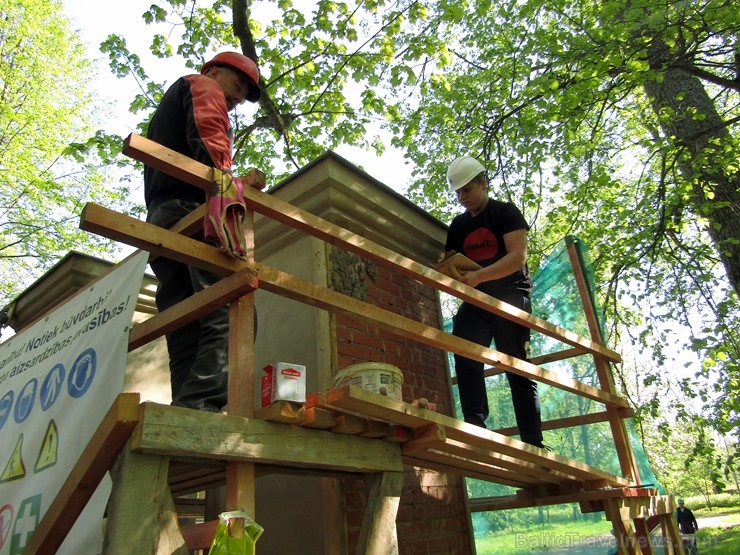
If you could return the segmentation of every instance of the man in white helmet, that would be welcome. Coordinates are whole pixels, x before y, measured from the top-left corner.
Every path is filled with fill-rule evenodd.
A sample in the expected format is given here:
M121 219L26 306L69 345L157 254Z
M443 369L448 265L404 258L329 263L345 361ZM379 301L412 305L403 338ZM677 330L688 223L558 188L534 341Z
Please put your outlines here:
M488 197L488 184L484 166L474 158L464 156L456 159L450 164L447 174L449 191L455 193L465 212L454 218L449 227L445 249L447 254L453 251L462 253L480 265L481 269L463 272L460 281L522 310L531 312L530 296L531 283L526 261L528 225L519 209L510 202L502 202ZM496 350L523 360L528 358L530 329L463 301L453 320L453 334L487 347L494 341ZM464 421L484 428L489 413L483 363L455 355L455 368ZM543 448L537 381L507 372L516 419L522 441Z
M245 101L256 102L260 98L259 71L254 61L238 52L221 52L203 65L200 74L187 75L174 82L164 95L148 127L148 138L209 166L231 173L233 135L229 113ZM167 335L173 405L216 412L226 404L227 385L229 311L226 305L217 309L195 321L185 325ZM144 175L147 221L167 229L206 201L206 191L145 165ZM159 256L150 264L159 281L155 302L160 312L217 282L221 276ZM243 184L261 189L265 186L264 174L253 169L242 180ZM193 237L205 241L204 233L199 233Z

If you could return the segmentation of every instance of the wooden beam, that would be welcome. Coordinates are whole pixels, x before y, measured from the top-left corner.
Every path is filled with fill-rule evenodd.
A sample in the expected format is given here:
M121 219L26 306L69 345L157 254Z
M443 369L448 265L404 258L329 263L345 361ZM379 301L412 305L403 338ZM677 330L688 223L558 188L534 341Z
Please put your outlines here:
M237 416L252 418L254 414L254 335L255 331L254 314L254 294L234 300L229 306L230 311L229 324L228 401L228 413ZM255 469L253 462L229 461L226 465L226 509L243 511L252 518L256 519Z
M256 264L252 267L248 262L234 259L225 255L214 247L140 221L89 203L83 213L82 229L94 230L104 236L143 248L151 248L173 259L223 275L251 267L257 272L260 288L331 312L340 313L353 318L368 320L403 337L503 368L508 371L617 407L628 407L626 400L614 394L605 392L593 387L499 352L453 336L443 331L394 313L366 302L360 301L262 264Z
M249 208L272 219L309 234L382 265L393 269L407 276L506 318L571 345L602 356L615 362L621 361L620 355L600 344L588 340L544 320L480 292L425 266L290 204L251 187L246 187L243 192L245 201ZM177 178L202 188L210 187L212 169L193 160L181 160L181 155L147 139L132 135L127 139L128 148L124 152L154 168L168 173L178 171Z
M589 353L583 349L579 348L572 348L559 351L557 352L529 358L529 362L537 366L548 363L578 356ZM505 372L505 369L494 367L484 367L484 377L491 377L499 375ZM455 376L450 378L451 382L453 385L457 384L457 377Z
M649 497L658 493L653 488L611 488L609 489L596 489L588 491L581 491L546 497L522 497L515 495L496 497L477 498L469 501L471 511L476 512L504 510L540 506L556 505L570 503L579 503L596 501L601 502L609 498L622 498L628 496L634 496Z
M501 435L436 412L425 409L352 386L327 391L325 395L326 408L347 411L417 430L435 423L444 427L446 437L462 444L505 455L588 480L603 480L611 486L622 486L635 485L625 479L600 470L582 463Z
M127 446L122 452L112 470L113 488L109 503L107 524L103 549L103 553L140 553L184 555L190 554L180 532L174 505L167 482L169 459L165 456L148 455L131 451Z
M542 422L542 430L551 430L560 429L609 421L610 415L606 410L582 415L549 420ZM508 436L518 435L518 427L512 427L502 428L494 430L497 433ZM624 418L631 417L635 414L633 408L624 408L619 410L620 415Z
M218 519L206 522L182 526L181 532L189 550L193 551L199 549L208 551L212 544L219 523Z
M403 482L403 472L386 472L367 476L367 503L357 545L356 553L366 555L398 555L398 543L396 527L396 520Z
M238 461L354 472L376 472L401 470L402 466L399 446L381 440L335 434L321 430L289 426L229 415L217 414L146 402L142 404L142 420L131 439L134 450L144 453Z
M213 173L213 168L205 165L175 151L139 135L132 133L124 141L122 153L175 178L200 188L207 192L214 192Z
M24 549L23 554L55 554L69 533L105 475L128 440L139 419L139 393L123 393L118 396L104 417L40 522L31 539Z
M257 264L256 268L259 276L260 288L331 312L343 314L356 319L369 320L380 327L407 338L444 350L451 351L482 362L499 366L508 371L605 403L612 404L619 407L628 407L627 401L618 396L606 393L598 389L497 351L454 336L436 328L426 325L363 301L352 298L314 284L265 265Z
M641 481L637 465L624 421L624 415L611 406L607 406L606 409L622 475L637 482ZM567 250L573 273L582 302L584 312L592 339L597 342L602 342L601 332L599 322L590 288L587 283L585 270L572 238L568 238L567 245ZM616 393L612 372L608 360L594 354L594 363L601 388L609 393Z
M82 212L80 225L81 229L133 246L159 256L163 256L220 275L227 275L245 268L244 262L229 256L216 247L114 211L93 203L87 203Z
M258 287L258 283L255 272L249 268L245 268L226 277L209 287L195 294L174 306L134 326L129 335L129 343L128 350L132 351L148 343L153 340L203 316L245 294L254 290Z
M618 353L575 334L463 284L423 265L298 208L288 203L253 188L245 193L245 200L250 208L259 213L375 262L437 289L445 292L500 316L569 344L618 362L621 358Z

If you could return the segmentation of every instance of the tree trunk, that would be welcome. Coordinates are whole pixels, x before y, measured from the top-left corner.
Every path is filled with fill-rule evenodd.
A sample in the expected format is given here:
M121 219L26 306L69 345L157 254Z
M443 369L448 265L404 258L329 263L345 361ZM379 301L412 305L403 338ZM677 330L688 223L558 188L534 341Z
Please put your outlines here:
M660 36L653 36L648 53L651 69L662 72L663 81L652 80L645 83L644 87L664 132L678 149L679 168L683 176L693 184L692 206L697 217L706 218L708 222L706 230L714 244L732 287L740 296L740 173L735 168L737 164L735 141L699 79L680 67L672 67L671 63L674 57Z

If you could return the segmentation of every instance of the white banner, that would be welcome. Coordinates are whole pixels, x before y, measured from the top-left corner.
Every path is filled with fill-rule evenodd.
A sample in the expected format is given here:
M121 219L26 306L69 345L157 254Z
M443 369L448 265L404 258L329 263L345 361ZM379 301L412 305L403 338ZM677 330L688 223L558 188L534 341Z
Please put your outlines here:
M20 555L40 521L117 395L122 392L129 331L147 261L147 252L140 252L57 308L45 318L14 336L0 346L0 555ZM73 555L98 555L102 550L102 516L110 491L110 481L108 477L96 492L58 553Z

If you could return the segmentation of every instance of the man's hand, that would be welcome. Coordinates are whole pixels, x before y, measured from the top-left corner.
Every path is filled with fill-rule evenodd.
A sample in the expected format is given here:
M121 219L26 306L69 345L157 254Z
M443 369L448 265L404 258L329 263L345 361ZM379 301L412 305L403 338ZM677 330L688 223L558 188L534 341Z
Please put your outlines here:
M258 169L252 167L245 175L240 178L243 184L260 190L264 189L266 185L266 181L265 174Z
M477 287L481 283L486 280L480 276L481 270L475 270L465 271L460 271L461 276L459 279L459 281L469 286L473 287Z

